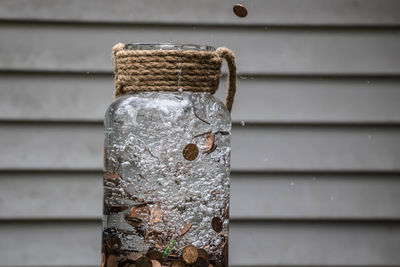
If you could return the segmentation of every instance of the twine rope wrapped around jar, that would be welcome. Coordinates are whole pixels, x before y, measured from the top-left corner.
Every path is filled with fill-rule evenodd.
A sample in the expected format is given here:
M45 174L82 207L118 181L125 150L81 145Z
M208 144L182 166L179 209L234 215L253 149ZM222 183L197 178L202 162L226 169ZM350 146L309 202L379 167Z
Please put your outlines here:
M221 75L221 67L223 58L227 61L228 69L228 86L226 100L227 109L231 111L236 90L236 70L235 57L232 51L224 46L212 51L182 50L135 50L125 49L125 44L119 43L113 47L113 60L115 76L115 90L114 94L116 98L130 92L158 91L179 92L177 91L207 92L213 95L218 88Z

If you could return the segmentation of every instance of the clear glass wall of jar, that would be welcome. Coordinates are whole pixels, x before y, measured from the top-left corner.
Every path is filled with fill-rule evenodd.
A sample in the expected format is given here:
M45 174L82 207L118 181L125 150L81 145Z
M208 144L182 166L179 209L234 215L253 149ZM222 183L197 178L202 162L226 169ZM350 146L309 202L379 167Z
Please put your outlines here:
M229 112L223 103L209 93L184 91L178 89L177 92L139 92L126 94L115 100L108 108L105 115L104 184L104 204L102 252L103 262L107 266L149 266L162 265L183 266L187 265L200 266L228 266L229 190L231 120ZM130 44L124 49L149 50L185 50L211 51L215 49L209 46L164 44Z

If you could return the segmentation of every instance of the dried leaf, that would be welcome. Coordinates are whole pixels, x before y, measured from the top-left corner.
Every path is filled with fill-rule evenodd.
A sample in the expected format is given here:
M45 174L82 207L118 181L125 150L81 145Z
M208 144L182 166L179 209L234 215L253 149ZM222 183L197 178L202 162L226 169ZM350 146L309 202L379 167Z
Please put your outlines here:
M142 222L142 220L140 218L136 217L130 216L130 214L125 214L124 217L125 221L132 226L136 228L140 227Z
M145 255L145 251L140 251L142 252L133 252L129 254L127 258L130 260L134 261L138 261L137 260Z
M107 258L107 262L106 266L109 267L118 267L118 261L116 256L115 255L111 255Z
M213 230L218 233L222 231L223 227L223 221L218 217L214 217L211 222L212 226Z
M150 258L146 257L142 257L138 259L135 263L136 266L139 267L151 267L153 266L151 261Z
M153 267L161 267L161 263L159 261L155 260L151 260L152 266Z
M112 173L106 172L108 173L104 173L103 177L105 181L106 180L113 181L121 177L120 176L120 175L116 173Z
M185 225L182 229L180 235L181 236L185 235L191 228L192 227L192 223L189 223Z
M106 258L104 253L102 253L101 256L101 267L104 267L105 266Z
M133 217L138 218L142 220L147 220L150 215L150 211L148 207L146 206L141 205L139 206L135 206L130 209L130 216Z
M161 210L157 205L156 207L155 207L151 210L150 219L150 223L155 223L162 222L163 218L163 214Z
M201 150L205 153L211 153L209 152L212 148L213 149L215 141L215 135L212 133L211 133L207 135L205 144L203 149ZM215 148L214 149L215 151Z
M125 210L128 209L128 206L120 204L110 204L108 207L109 212L113 213L117 213Z

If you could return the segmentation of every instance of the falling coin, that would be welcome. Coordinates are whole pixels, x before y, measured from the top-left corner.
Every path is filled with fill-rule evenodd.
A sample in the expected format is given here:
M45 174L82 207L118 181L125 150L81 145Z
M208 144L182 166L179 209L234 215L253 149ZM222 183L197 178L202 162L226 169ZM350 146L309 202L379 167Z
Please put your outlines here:
M233 11L237 16L242 18L247 16L247 12L248 13L246 8L241 4L235 4L233 8Z
M198 252L196 248L194 246L190 245L184 248L182 252L182 256L184 260L187 264L193 264L198 258Z
M198 148L195 144L190 143L185 146L183 150L183 157L187 160L192 161L196 159L198 155L199 152Z
M212 220L211 225L212 223L212 229L213 227L214 231L218 233L222 231L223 227L223 223L221 219L218 217L214 217Z

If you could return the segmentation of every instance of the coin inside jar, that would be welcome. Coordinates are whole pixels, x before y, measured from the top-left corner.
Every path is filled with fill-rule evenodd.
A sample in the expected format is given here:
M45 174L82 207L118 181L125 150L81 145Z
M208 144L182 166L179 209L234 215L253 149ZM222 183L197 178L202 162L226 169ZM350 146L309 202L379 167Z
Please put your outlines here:
M185 146L183 150L183 157L187 160L192 161L196 159L199 153L199 151L198 147L194 144L191 143L186 145Z
M193 264L198 258L198 252L196 248L194 246L190 245L188 246L187 246L183 249L182 256L184 260L187 264Z

